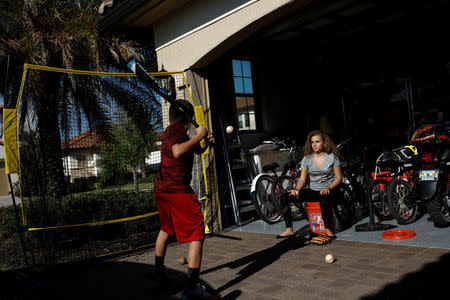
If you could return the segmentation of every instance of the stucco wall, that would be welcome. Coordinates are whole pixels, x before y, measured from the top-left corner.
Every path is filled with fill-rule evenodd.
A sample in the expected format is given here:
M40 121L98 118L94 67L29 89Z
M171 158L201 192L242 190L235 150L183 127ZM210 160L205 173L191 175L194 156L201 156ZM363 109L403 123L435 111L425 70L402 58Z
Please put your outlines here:
M0 161L0 196L4 196L9 194L10 189L9 188L9 184L7 176L5 173L5 166L4 161Z
M257 0L245 1L239 0L221 1L217 0L205 1L199 0L190 2L190 3L174 12L168 18L163 18L153 26L154 31L155 43L159 65L164 64L165 69L170 70L185 70L193 65L206 54L230 37L260 18L290 2L289 0ZM197 31L191 31L209 22L211 23ZM192 32L181 39L175 40L190 32ZM229 11L233 11L233 13L226 15Z

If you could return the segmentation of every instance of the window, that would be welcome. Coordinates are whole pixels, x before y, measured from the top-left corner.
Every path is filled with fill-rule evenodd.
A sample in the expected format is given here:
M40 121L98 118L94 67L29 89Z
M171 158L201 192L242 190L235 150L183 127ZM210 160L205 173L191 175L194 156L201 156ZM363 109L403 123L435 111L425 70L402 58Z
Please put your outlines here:
M251 69L251 62L246 60L232 60L233 71L234 87L234 94L239 130L256 130L255 104L252 78Z
M85 155L75 155L75 158L77 162L77 166L75 167L80 168L86 168L88 166L87 163L87 159Z

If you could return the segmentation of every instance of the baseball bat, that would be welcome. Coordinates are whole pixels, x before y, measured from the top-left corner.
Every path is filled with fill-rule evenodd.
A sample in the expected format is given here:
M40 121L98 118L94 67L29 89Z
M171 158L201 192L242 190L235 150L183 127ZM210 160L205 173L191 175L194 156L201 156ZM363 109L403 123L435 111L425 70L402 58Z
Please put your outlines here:
M128 67L147 87L155 92L167 101L185 115L188 119L195 127L199 127L196 121L191 117L189 115L181 106L177 104L174 98L170 96L168 92L165 88L161 87L159 83L157 82L156 78L149 74L139 63L133 60L128 63Z

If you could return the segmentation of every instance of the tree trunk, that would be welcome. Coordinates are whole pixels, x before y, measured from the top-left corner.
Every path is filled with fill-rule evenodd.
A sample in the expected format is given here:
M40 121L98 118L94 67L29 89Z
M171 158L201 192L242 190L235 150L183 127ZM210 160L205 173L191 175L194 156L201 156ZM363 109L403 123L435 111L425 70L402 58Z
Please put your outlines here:
M66 194L66 184L64 178L60 131L58 119L58 108L59 110L57 95L59 89L60 77L54 73L40 74L41 90L37 91L35 96L36 104L36 111L38 122L39 138L39 142L42 158L42 164L44 176L44 196L52 198L59 198Z
M146 178L147 177L146 175L145 162L141 163L141 174L142 178Z
M139 188L138 187L137 169L137 167L134 167L132 168L133 180L135 188L136 193L137 192Z

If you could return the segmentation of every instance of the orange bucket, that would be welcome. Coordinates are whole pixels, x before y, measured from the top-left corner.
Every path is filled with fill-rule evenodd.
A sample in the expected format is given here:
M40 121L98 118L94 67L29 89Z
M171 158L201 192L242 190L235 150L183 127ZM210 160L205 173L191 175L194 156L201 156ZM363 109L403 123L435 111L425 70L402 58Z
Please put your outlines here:
M326 235L326 233L320 205L320 203L318 202L308 202L306 203L306 207L310 228L311 232L317 234Z

